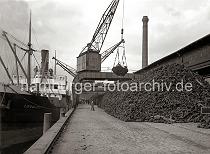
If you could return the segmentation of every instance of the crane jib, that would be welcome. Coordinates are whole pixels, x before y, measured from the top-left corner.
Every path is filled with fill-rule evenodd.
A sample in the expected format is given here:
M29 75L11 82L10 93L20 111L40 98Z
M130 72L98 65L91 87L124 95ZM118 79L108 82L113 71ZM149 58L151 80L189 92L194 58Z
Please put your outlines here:
M100 52L105 40L110 27L112 21L118 5L119 4L119 0L113 0L106 10L102 16L100 21L92 38L91 42L88 44L87 49L87 50L91 50L91 49L96 51L99 52Z

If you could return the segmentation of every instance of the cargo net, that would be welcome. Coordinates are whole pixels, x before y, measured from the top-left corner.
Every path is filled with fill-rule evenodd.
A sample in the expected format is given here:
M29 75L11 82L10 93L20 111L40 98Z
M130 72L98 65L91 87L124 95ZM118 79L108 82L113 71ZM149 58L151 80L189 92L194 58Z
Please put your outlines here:
M123 45L118 47L117 50L116 56L115 58L114 65L112 69L113 73L117 75L118 76L125 76L127 74L128 70L126 59L125 52L125 46L123 42ZM122 51L122 57L120 60L120 51Z

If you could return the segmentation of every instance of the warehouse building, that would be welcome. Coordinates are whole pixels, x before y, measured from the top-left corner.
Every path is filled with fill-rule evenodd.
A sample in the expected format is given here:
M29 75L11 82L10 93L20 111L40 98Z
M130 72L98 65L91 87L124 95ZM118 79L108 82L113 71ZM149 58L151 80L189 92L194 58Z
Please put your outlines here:
M175 63L182 64L186 67L191 69L193 71L198 73L203 76L208 80L210 80L210 33L202 38L196 41L165 57L155 62L140 70L134 73L142 75L142 77L144 77L144 73L159 66L169 64Z

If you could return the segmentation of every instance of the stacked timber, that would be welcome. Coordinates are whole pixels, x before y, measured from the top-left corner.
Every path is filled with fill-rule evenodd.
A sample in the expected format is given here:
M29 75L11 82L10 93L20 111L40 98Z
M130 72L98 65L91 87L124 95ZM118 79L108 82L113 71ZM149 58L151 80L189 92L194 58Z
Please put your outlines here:
M205 105L205 100L210 97L210 87L209 83L205 81L203 77L193 72L181 65L177 64L172 64L170 65L161 66L148 72L144 74L144 79L140 81L138 80L129 81L128 84L135 83L146 83L154 81L158 83L165 83L171 86L170 90L164 88L161 90L156 87L150 91L145 90L145 88L140 88L139 90L135 91L130 90L126 91L121 91L107 92L105 93L99 106L105 110L109 114L124 121L165 122L163 123L186 122L201 122L200 127L206 128L210 128L209 119L208 115L201 114L201 107ZM183 90L177 90L176 84L181 82L185 85L190 82L192 86L191 91Z

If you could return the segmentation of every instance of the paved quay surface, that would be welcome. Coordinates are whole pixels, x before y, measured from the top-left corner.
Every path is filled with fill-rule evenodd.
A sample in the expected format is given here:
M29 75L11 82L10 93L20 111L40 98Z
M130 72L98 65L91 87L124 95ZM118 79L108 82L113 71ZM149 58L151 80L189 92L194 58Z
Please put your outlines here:
M194 124L171 124L173 125L165 124L154 123L132 122L124 122L117 119L105 113L102 109L95 107L96 111L90 111L90 105L79 105L77 109L71 118L69 123L64 130L61 136L54 147L52 153L55 154L171 154L210 154L210 130L196 128Z

